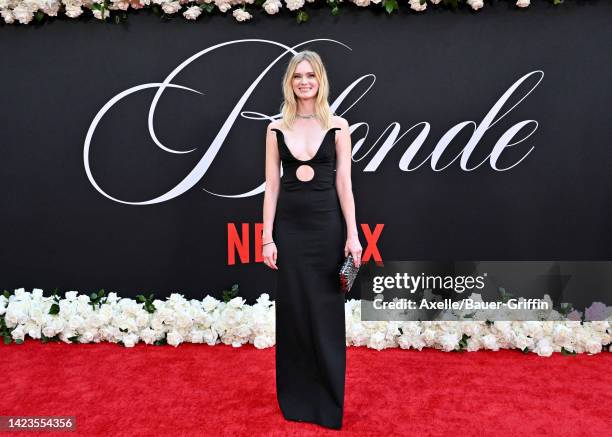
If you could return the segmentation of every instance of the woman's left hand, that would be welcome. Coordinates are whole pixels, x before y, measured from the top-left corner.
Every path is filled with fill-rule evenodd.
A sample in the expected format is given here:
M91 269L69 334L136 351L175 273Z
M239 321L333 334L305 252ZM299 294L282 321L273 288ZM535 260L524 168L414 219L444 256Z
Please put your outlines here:
M350 253L353 255L354 263L355 267L359 267L361 263L362 247L357 236L347 238L344 250L344 256L346 257Z

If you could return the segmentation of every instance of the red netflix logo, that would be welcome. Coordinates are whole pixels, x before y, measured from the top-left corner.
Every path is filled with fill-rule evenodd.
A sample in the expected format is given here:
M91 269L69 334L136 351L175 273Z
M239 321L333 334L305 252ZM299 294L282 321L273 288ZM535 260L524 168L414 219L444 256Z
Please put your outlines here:
M255 223L253 227L248 223L242 223L238 225L235 223L227 223L227 232L228 265L232 265L236 264L236 255L238 256L240 263L245 264L250 262L251 245L250 242L250 228L254 228L253 232L254 238L253 246L254 254L254 262L263 262L262 251L262 241L263 223ZM376 224L373 231L368 224L361 224L361 228L365 243L362 255L362 262L367 262L371 258L376 262L382 262L382 258L378 249L377 244L385 224ZM363 245L363 239L360 240Z

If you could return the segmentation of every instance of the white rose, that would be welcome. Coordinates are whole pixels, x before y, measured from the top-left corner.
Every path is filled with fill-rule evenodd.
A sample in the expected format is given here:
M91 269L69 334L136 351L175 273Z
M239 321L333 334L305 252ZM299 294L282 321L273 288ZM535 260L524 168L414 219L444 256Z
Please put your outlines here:
M477 351L483 347L482 342L481 344L480 338L472 337L467 340L467 351L472 352Z
M214 310L219 302L218 300L214 298L209 295L207 295L202 301L202 307L205 311L209 312Z
M40 339L41 337L41 327L39 324L29 321L23 326L24 330L30 338L35 339Z
M84 323L84 319L81 316L75 315L69 319L68 323L68 327L72 330L76 330L80 328Z
M193 343L203 343L204 341L204 332L201 330L192 329L189 335L189 341Z
M4 295L0 295L0 316L4 314L5 314L7 306L8 306L8 300Z
M537 342L536 348L535 346L534 351L535 352L541 356L551 356L553 352L553 348L548 338L544 337Z
M93 341L95 337L95 331L89 330L87 330L83 332L79 338L79 343L89 343Z
M147 344L153 344L157 339L158 338L154 330L150 328L146 328L141 332L140 336L143 341Z
M459 335L455 333L444 333L440 338L439 342L443 350L448 352L454 350L459 344L460 339L461 339Z
M166 14L173 14L177 12L181 7L180 3L177 1L172 1L168 2L165 2L162 4L162 8ZM174 294L170 297L172 298Z
M229 301L227 306L233 308L241 308L244 306L245 302L245 301L243 298L239 297L235 297Z
M286 5L289 10L297 10L303 7L304 5L304 0L285 0Z
M122 341L125 347L134 347L135 345L138 341L138 337L137 335L132 333L127 333L129 334L124 334L122 338Z
M76 291L69 291L65 293L65 299L68 301L73 301L77 299L78 297L78 292Z
M263 335L260 335L256 336L253 343L255 347L259 349L263 349L274 345L274 339L270 336Z
M109 9L116 10L122 10L124 11L128 9L130 4L129 0L114 0L109 7Z
M183 16L187 19L192 20L194 20L201 15L202 11L202 9L198 6L192 6L183 12Z
M385 337L383 333L381 332L377 332L370 336L367 346L374 349L378 350L382 350L384 348L385 344Z
M362 7L366 7L370 5L370 0L353 0L353 3L357 5L358 6Z
M521 7L528 7L530 4L530 0L517 0L516 5L516 6Z
M168 344L176 347L181 343L183 342L183 337L175 330L171 331L167 334L167 342Z
M110 12L108 9L104 9L103 13L101 10L94 10L92 11L93 15L96 19L102 20L107 18L110 16Z
M421 0L409 0L410 7L414 10L420 12L425 10L427 6L426 2L425 1L422 5L421 2Z
M116 292L112 292L108 294L107 298L106 303L110 304L118 302L119 298Z
M211 346L215 345L217 341L218 337L218 336L217 332L213 329L206 329L203 333L203 341L207 344Z
M25 332L24 326L23 325L19 325L14 329L12 330L11 335L14 340L24 340Z
M496 351L499 350L499 347L497 339L494 334L490 334L483 336L480 340L483 346L487 349Z
M266 0L263 5L263 6L265 10L268 14L277 14L282 7L282 4L280 0Z
M602 348L602 345L600 341L593 339L589 339L585 342L584 343L584 347L587 353L594 354L601 352Z
M484 5L483 0L467 0L468 5L470 5L471 6L473 10L477 10L483 7Z

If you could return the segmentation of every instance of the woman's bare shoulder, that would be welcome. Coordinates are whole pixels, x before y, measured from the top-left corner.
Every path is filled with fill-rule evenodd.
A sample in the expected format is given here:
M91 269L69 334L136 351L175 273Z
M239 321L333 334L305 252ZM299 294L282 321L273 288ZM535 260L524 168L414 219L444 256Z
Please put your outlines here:
M269 131L273 129L281 129L281 121L279 120L272 120L268 125L268 129Z
M333 126L336 127L343 129L348 129L349 126L347 120L342 117L335 115L333 117Z

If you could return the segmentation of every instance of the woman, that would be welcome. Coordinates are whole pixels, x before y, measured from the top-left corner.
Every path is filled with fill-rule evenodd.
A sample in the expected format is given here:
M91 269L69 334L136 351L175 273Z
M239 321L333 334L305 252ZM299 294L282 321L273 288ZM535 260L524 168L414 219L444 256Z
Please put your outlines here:
M351 252L358 267L361 262L362 248L358 237L351 180L351 142L347 120L331 114L328 102L329 84L324 66L318 54L311 51L303 51L294 56L289 63L283 79L284 102L281 106L282 118L269 123L266 140L266 184L263 209L263 258L265 264L276 271L276 385L278 402L284 417L289 420L312 422L330 428L341 429L343 415L346 357L344 297L339 288L339 269L345 257ZM283 169L282 180L279 175L281 161Z

